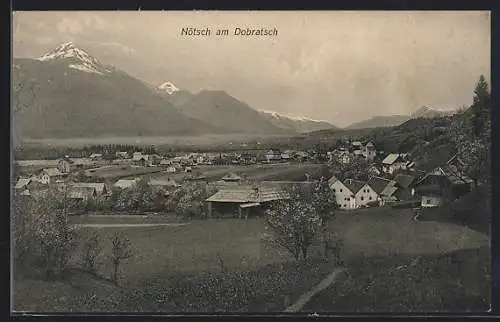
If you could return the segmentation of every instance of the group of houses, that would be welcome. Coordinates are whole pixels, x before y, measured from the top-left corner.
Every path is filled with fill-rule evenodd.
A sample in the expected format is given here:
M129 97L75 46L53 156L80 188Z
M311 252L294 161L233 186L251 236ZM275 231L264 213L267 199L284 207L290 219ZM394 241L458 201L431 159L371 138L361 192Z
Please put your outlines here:
M428 172L414 171L396 174L393 180L374 175L366 182L352 179L339 180L334 176L329 179L329 185L335 195L338 208L346 210L372 206L381 206L400 201L418 201L421 207L438 207L446 201L456 199L470 192L474 187L474 181L470 178L461 174L454 163L458 158L455 156L443 165ZM406 155L396 154L390 154L382 161L382 172L393 175L397 170L413 168L413 162L407 160Z
M371 142L364 144L359 141L353 141L355 142L348 143L332 151L327 152L327 157L330 162L336 161L342 164L348 164L356 158L363 158L367 160L373 161L379 153L382 153L382 151L377 151L374 144Z

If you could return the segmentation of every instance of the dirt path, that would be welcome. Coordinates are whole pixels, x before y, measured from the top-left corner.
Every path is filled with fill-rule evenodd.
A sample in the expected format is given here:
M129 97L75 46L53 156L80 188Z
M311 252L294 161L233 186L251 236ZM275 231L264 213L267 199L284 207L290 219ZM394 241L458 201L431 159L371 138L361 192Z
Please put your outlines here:
M152 223L148 224L74 224L73 226L77 228L122 228L141 227L149 227L168 226L172 226L174 227L187 225L189 223Z
M344 270L343 268L337 268L324 279L321 282L308 292L303 294L295 303L287 308L284 312L288 313L293 312L297 312L301 310L308 302L314 295L320 292L328 287L334 283L336 276Z

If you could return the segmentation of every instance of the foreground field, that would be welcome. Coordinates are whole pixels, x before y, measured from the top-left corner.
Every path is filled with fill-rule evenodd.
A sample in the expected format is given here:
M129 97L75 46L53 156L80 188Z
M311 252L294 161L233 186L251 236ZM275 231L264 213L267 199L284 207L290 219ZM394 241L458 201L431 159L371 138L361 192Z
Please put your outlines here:
M17 310L152 311L186 312L237 311L282 311L289 301L295 300L334 269L334 264L318 260L319 245L312 248L310 261L296 264L285 251L273 248L262 238L266 233L261 219L229 220L193 221L182 227L103 228L98 230L103 237L117 230L125 231L133 244L134 255L122 268L122 287L114 286L106 280L75 273L65 281L49 282L22 279L15 283L14 303ZM314 299L306 310L317 311L373 311L370 300L358 301L361 284L370 289L369 276L384 276L385 265L402 266L392 258L406 260L436 258L454 252L480 248L489 249L489 236L454 224L411 221L411 211L379 208L340 213L330 224L330 228L344 244L343 259L352 279L340 279L342 294L336 286L321 293L324 300ZM454 256L463 269L446 276L446 271L430 276L427 283L411 282L412 272L403 270L395 274L385 274L393 279L376 280L379 285L397 282L400 289L406 288L406 293L391 293L387 288L379 310L389 309L398 303L413 301L415 310L432 310L433 300L420 299L414 294L423 294L432 287L445 302L456 298L452 288L446 287L451 283L469 285L477 277L477 283L482 283L484 259L489 262L488 254L481 251L481 256ZM110 245L105 241L104 264L99 273L104 277L110 276L110 267L107 257L110 253ZM96 229L83 227L80 231L83 239ZM473 290L484 298L488 297L483 286ZM380 290L367 296L373 300L375 295L381 296ZM456 311L465 310L464 305L458 305ZM422 264L415 266L422 269L429 266ZM332 298L331 289L338 297ZM44 299L39 299L38 294L44 294Z

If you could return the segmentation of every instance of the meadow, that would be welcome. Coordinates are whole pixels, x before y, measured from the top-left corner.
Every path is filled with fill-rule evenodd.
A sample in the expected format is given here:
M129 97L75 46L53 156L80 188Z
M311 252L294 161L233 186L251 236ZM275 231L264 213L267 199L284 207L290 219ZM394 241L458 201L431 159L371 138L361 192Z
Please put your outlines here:
M315 245L311 248L309 261L295 262L286 251L273 247L267 242L265 225L262 219L254 218L246 220L231 219L215 220L196 220L179 227L168 226L107 228L79 228L82 241L96 230L101 235L104 247L102 267L99 272L101 280L78 274L58 283L59 287L38 281L21 280L15 287L15 305L39 310L50 309L55 300L62 310L105 310L186 312L191 311L275 312L285 309L286 297L293 301L316 284L335 268L336 263L321 260L321 245ZM428 283L408 282L413 276L410 272L396 268L417 258L438 258L459 252L489 248L490 240L487 235L456 224L412 221L412 210L383 208L375 208L349 212L339 212L328 227L343 244L342 258L349 274L339 280L342 290L340 295L336 286L328 289L312 300L305 310L318 311L346 310L351 311L372 311L376 296L385 296L378 309L392 308L399 302L406 303L413 294L413 310L424 310L431 307L428 300L419 301L415 294L423 294L432 286L444 302L457 297L446 285L471 285L471 277L483 272L483 262L476 257L461 256L458 263L463 269L448 276L444 270L438 275L426 275ZM105 237L116 231L124 231L131 241L134 255L122 267L122 283L120 287L114 286L107 280L111 267L109 262L110 246ZM376 284L380 291L363 295L367 291L357 294L360 289L374 287L368 278L372 275L386 277ZM387 283L396 283L402 289L409 285L405 292L381 294L380 288L387 291ZM36 293L26 290L44 286L49 289L46 301L38 299ZM113 219L113 223L146 222L150 219L120 217ZM488 298L483 288L473 290ZM424 264L415 266L426 272ZM87 300L95 294L96 300ZM107 219L99 219L103 224ZM360 295L364 300L358 301Z

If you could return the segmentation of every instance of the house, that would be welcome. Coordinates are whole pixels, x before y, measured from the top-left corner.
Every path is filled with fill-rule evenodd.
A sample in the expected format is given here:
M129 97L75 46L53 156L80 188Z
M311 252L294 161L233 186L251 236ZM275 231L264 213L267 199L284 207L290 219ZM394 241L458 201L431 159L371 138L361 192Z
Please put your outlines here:
M15 193L22 195L31 195L31 191L38 190L42 188L42 184L40 183L36 177L32 178L20 178L16 183L14 187Z
M353 151L356 150L361 150L363 148L363 144L359 141L353 141L351 144L352 149Z
M421 207L438 207L447 201L451 201L460 197L470 192L473 187L473 180L460 174L454 165L444 165L446 166L439 167L428 173L422 178L415 183L416 195L421 198Z
M265 158L267 162L273 162L280 161L281 159L281 153L279 150L275 149L271 149L265 154Z
M150 179L148 183L152 188L153 192L153 193L157 194L158 193L168 194L173 190L181 186L181 185L174 180L170 178L166 180Z
M132 156L132 160L136 162L143 161L149 161L150 157L150 156L146 154L142 154L142 152L134 152Z
M86 189L89 191L94 191L95 193L94 197L99 197L104 196L108 194L108 190L105 184L106 183L96 183L78 182L74 182L76 183L71 183L70 186L71 187L75 189Z
M281 153L281 157L280 158L285 161L287 161L291 159L292 159L292 155L289 153L283 152L285 153Z
M163 167L168 167L173 163L170 160L166 159L161 159L159 163L160 166Z
M415 194L415 189L413 185L415 181L416 177L411 175L405 174L399 174L395 176L394 180L398 189L395 195L396 196L398 200L410 200L414 198Z
M252 213L256 214L261 212L263 207L266 207L271 202L290 198L289 194L278 188L271 187L253 186L246 185L248 186L227 187L220 190L210 197L206 199L208 206L208 216L211 217L214 209L220 212L237 214L239 218L245 217L246 219Z
M376 157L377 153L374 145L372 142L368 142L364 148L362 152L362 153L365 158L369 160L373 160Z
M57 161L59 162L57 164L57 169L62 173L70 173L73 167L74 161L72 160L67 156L66 156Z
M14 187L14 189L19 190L23 190L28 189L28 187L32 180L31 178L20 178L17 182Z
M242 180L242 178L238 175L234 173L230 172L229 172L221 178L222 181L229 182L238 182Z
M164 170L168 173L173 173L177 172L177 171L176 167L172 166L169 166Z
M403 158L398 154L391 153L384 158L382 162L382 171L389 174L392 174L398 170L403 169L404 169L407 162L403 160Z
M136 179L121 179L116 182L113 186L113 187L121 189L130 189L134 188L139 180L139 178L134 178Z
M343 182L339 180L335 177L333 177L328 180L330 188L335 195L336 202L340 209L353 209L357 208L355 195L364 184L364 183L354 180L348 179Z
M380 205L384 205L388 203L396 201L395 194L397 190L396 183L395 181L386 179L381 177L373 176L368 181L366 185L362 190L366 190L366 192L370 192L365 196L365 202L367 197L369 198L368 202L372 201L378 201Z
M115 154L117 158L125 159L129 158L129 156L128 152L122 151L117 151Z
M95 189L96 188L88 187L70 187L68 193L68 198L71 199L80 201L85 202L89 200L89 199L93 199L97 198L97 193Z
M368 167L367 171L370 177L371 176L379 176L381 174L381 170L375 165L372 165Z
M101 160L102 158L102 154L98 153L94 153L90 155L89 158L95 161L96 160Z
M65 177L66 178L67 174L63 173L60 172L58 168L46 168L42 170L41 171L39 175L39 181L43 184L49 184L63 181Z

